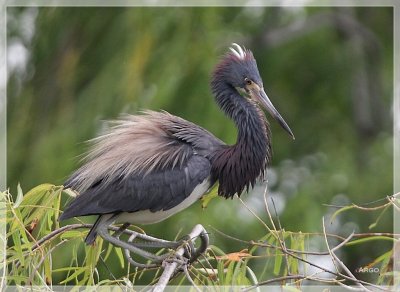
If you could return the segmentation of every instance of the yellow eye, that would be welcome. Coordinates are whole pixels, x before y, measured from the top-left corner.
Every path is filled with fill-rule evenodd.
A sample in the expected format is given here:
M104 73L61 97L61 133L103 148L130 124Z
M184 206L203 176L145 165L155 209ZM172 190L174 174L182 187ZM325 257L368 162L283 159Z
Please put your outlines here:
M251 85L253 83L250 79L246 78L244 79L247 85Z

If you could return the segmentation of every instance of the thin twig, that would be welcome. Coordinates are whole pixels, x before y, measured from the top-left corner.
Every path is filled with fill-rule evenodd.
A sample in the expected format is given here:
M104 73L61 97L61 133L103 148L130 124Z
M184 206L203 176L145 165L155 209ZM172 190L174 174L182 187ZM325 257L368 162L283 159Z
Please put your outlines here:
M359 287L352 287L348 285L346 285L340 282L338 282L338 285L348 290L355 291L366 291L363 288Z
M201 271L203 268L203 270L209 278L217 273L217 271L211 264L205 255L204 254L200 256L204 259L202 260L198 260L198 263L203 267L199 269L197 269L197 271ZM204 260L211 268L205 268L207 267L203 264L203 260Z
M271 213L270 213L267 201L267 184L266 186L263 193L263 198L265 207L270 221L275 231L276 231L276 227L273 220Z
M234 240L238 242L244 243L251 246L265 247L269 248L282 250L282 247L267 243L261 242L257 242L253 240L247 241L240 239L236 238L221 231L210 225L211 226L208 226L221 235L229 239ZM327 255L330 253L328 252L321 252L303 251L291 249L286 248L286 250L291 252L300 254L317 255Z
M274 223L272 219L271 219L271 223L273 226L273 230L250 208L250 207L246 205L240 197L238 197L240 201L252 215L256 217L257 219L269 232L280 244L282 249L284 249L283 244L282 246L281 240L278 234L277 234L278 232ZM272 216L270 214L269 209L267 209L268 215L269 213L270 218L272 218Z
M272 234L276 237L276 235L268 225L253 211L250 207L245 204L243 200L239 197L238 198L239 200L246 208L260 223ZM274 228L275 230L277 229L275 228Z
M336 208L340 209L343 208L353 208L365 211L373 211L381 209L386 207L392 205L398 209L398 207L395 200L396 199L396 195L400 194L398 192L397 194L390 196L385 197L387 198L383 198L380 200L387 200L388 202L382 205L381 205L374 207L364 207L370 204L374 203L375 202L368 203L361 205L360 205L353 203L349 205L339 205L327 204L323 204L324 206Z
M14 217L23 228L25 232L28 236L29 237L34 241L36 242L36 240L33 235L29 232L23 223L23 222L20 221L19 218L15 212L13 207L12 206L9 208L13 214ZM44 251L45 250L41 249L42 256L44 256Z
M276 218L277 218L279 230L282 237L280 244L282 248L282 250L286 251L287 249L283 233L284 231L282 228L279 217L277 213L275 204L273 199L271 196L271 200L274 208ZM289 261L288 256L285 252L285 260L287 268L287 271L288 275L291 275ZM265 196L267 192L267 187L266 185L265 192Z
M195 289L196 291L201 292L202 290L195 284L188 271L187 265L184 265L183 268L184 273L186 277L191 284Z
M387 291L385 288L383 288L380 286L369 283L365 281L350 277L341 273L337 273L330 270L322 266L320 266L301 257L287 251L290 256L308 264L330 274L335 275L335 276L344 278L351 281L351 282L365 284L363 285L368 285L375 288L380 290Z
M336 255L330 248L327 237L325 235L325 240L327 248L330 254L332 261L335 266L337 270L338 273L339 271L338 265L346 272L348 276L355 280L356 285L363 289L367 291L371 291L365 287L365 286L358 282L358 280L350 271L344 264ZM324 217L322 217L322 225L324 234L326 233L325 222ZM347 239L347 241L350 241L351 237L352 238L354 231ZM340 245L344 245L343 241Z
M330 248L327 237L328 236L324 236L324 238L328 251L328 252L335 267L337 272L339 273L340 271L337 265L335 260L334 259L332 250ZM323 229L323 233L326 234L325 223L324 221L324 217L322 217L322 223Z
M55 237L64 232L71 230L83 228L89 228L93 227L93 224L70 224L72 225L67 225L55 230L43 237L39 240L35 242L35 243L32 247L32 251L36 250L38 248L45 242Z
M333 248L329 250L332 252L336 251L337 250L345 245L350 242L351 239L354 235L354 233L351 233L348 237L339 244Z
M34 269L29 278L27 283L29 284L27 285L31 285L31 284L33 280L34 275L38 270L48 255L50 255L54 250L55 249L62 244L66 242L66 240L63 240L51 248L41 259Z

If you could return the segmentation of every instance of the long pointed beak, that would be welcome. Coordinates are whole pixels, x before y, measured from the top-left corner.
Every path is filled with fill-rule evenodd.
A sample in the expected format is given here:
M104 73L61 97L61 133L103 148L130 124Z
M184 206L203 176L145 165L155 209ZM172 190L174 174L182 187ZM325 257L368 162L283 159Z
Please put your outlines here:
M265 92L263 88L258 89L260 90L253 90L252 92L253 97L269 112L274 119L278 121L278 122L285 131L294 139L295 139L294 135L287 123L285 121L273 105L272 103Z

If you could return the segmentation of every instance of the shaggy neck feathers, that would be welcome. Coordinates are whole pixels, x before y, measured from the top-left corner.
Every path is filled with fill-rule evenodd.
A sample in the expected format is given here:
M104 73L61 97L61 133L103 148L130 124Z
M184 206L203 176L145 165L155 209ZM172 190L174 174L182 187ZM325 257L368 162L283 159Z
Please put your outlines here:
M242 96L229 84L221 80L214 78L211 83L213 92L217 102L220 107L235 123L238 130L238 135L236 144L223 147L215 153L212 163L214 179L219 181L219 195L226 197L232 197L236 194L240 195L244 189L248 190L250 186L253 187L257 178L264 174L265 169L271 158L271 152L269 126L262 111L251 101Z

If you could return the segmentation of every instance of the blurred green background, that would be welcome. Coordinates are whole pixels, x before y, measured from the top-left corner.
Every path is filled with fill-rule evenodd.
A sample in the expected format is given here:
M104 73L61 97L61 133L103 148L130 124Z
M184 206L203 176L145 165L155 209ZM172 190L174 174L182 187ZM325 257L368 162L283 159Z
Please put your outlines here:
M212 69L233 41L253 50L268 96L293 130L297 140L292 141L276 122L270 119L273 135L273 161L268 173L269 187L282 226L289 231L321 232L321 216L327 217L337 209L323 204L345 205L350 203L365 204L392 194L393 178L392 163L393 33L393 7L286 7L138 8L69 8L65 7L19 8L7 8L8 100L7 132L8 146L8 184L14 194L19 181L24 191L44 182L61 184L79 164L79 157L86 149L85 141L98 135L104 126L103 120L114 119L121 113L135 113L141 109L166 110L202 126L227 143L235 143L236 129L215 104L209 88L209 80ZM239 201L217 198L203 211L199 203L160 224L144 227L149 234L170 239L189 232L196 223L201 223L209 230L212 242L227 252L239 251L245 246L217 234L210 225L231 235L246 240L261 238L265 233L264 228ZM352 232L392 232L392 218L390 213L384 215L374 230L367 229L379 214L354 211L340 215L328 228L330 232L345 236ZM391 247L380 245L362 245L346 250L342 257L351 270L367 264ZM241 197L261 218L266 219L262 196L263 186L259 186L251 193ZM59 265L68 260L68 249L60 250ZM316 240L310 247L323 249L324 243Z

